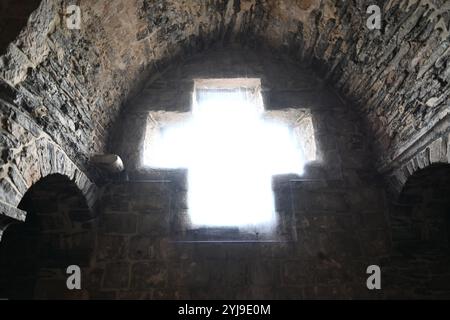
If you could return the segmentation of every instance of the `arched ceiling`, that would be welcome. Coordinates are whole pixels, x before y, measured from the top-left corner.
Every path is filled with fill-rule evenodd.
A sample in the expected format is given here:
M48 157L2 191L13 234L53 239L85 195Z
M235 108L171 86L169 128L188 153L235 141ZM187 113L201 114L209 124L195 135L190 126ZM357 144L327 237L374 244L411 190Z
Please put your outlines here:
M0 76L15 92L14 100L20 108L31 115L39 125L79 163L83 163L93 153L104 151L109 129L119 114L120 108L139 88L140 79L158 76L163 69L175 59L199 50L207 49L212 43L224 41L256 46L265 45L288 53L299 62L313 65L324 78L365 113L373 131L381 157L395 157L401 149L416 139L418 134L449 113L450 60L450 2L443 0L376 1L288 0L157 0L153 1L135 0L77 0L82 12L81 30L70 30L65 26L63 12L70 1L54 0L43 0L40 6L30 17L28 24L0 59ZM366 29L367 6L377 2L382 8L383 26L381 30Z

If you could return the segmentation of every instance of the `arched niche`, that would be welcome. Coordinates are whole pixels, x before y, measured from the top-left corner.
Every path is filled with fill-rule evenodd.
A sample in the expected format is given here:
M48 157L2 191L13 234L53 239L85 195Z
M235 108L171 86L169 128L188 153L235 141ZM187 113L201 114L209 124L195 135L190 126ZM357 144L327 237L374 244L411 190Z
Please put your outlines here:
M59 174L51 174L41 179L26 192L19 205L19 209L27 212L26 222L13 224L5 231L0 247L0 297L11 299L47 299L82 298L86 297L86 290L67 290L66 281L68 276L66 272L68 265L76 265L80 267L83 273L89 268L91 256L95 241L93 230L96 221L92 218L85 198L75 183L66 176Z
M411 175L404 186L399 198L396 221L393 221L393 242L401 242L407 240L418 245L429 245L434 247L447 248L450 246L450 196L450 164L435 164L418 171ZM403 229L403 238L398 235L395 231L396 226Z
M12 223L26 220L27 212L20 209L19 203L24 196L27 190L40 180L55 174L64 175L76 185L87 201L88 206L91 210L91 216L95 217L95 212L94 208L97 194L97 187L86 175L83 171L78 168L61 148L45 135L36 139L31 139L26 146L21 145L17 148L23 152L8 152L12 150L5 147L5 151L12 154L8 157L8 161L0 170L4 170L7 174L0 178L0 242L2 239L2 235L7 227Z
M397 201L391 210L391 227L392 233L393 255L386 264L386 269L390 286L401 291L400 296L411 298L450 298L450 292L450 195L450 164L438 163L416 171L407 179Z

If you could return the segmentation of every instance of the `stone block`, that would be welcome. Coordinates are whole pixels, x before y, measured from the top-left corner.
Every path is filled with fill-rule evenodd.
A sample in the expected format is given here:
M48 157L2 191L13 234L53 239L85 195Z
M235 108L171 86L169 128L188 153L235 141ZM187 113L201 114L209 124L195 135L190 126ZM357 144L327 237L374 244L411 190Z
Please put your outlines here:
M11 219L21 221L25 221L27 213L24 211L17 208L16 207L1 201L0 202L0 218L2 218L5 220L2 222L7 222L7 223L11 222L7 220Z
M100 289L102 285L102 281L104 274L104 269L102 268L93 268L93 269L89 271L86 283L83 285L90 289L91 292L95 290L96 290Z
M105 213L116 212L121 212L125 213L129 211L130 207L129 202L130 204L130 200L128 195L124 195L119 193L120 194L110 194L105 196L104 195L102 200L103 210Z
M168 278L168 271L167 267L164 263L157 261L151 262L138 262L133 264L132 269L131 288L140 290L161 287L166 286Z
M389 253L389 235L385 228L381 229L368 230L363 232L360 234L362 250L364 251L364 255L374 258L378 256L385 255Z
M225 268L225 277L227 284L227 286L234 287L244 286L248 285L250 281L249 277L250 269L250 262L247 260L243 260L239 263L236 263L236 261L230 260L226 261ZM214 270L210 270L209 272L214 272Z
M172 219L170 222L171 233L175 236L181 236L185 234L188 229L190 225L190 217L188 211L178 210L173 215Z
M342 214L337 215L333 213L322 213L318 214L311 215L307 214L299 214L297 218L297 227L300 233L306 230L312 231L315 230L318 232L321 230L334 231L353 230L355 227L355 222L354 215Z
M358 215L361 224L358 226L365 229L370 229L387 228L387 218L384 211L376 211L370 210L370 206L368 210L361 211Z
M129 284L130 272L130 267L129 263L125 262L116 262L107 264L105 268L105 272L103 282L103 289L117 289L128 288Z
M159 252L159 239L154 237L146 236L138 235L140 236L135 236L130 239L129 250L129 258L134 260L155 259Z
M236 246L217 243L199 243L194 246L193 251L193 259L197 261L214 260L225 260L227 257L227 249L230 249L230 247L234 247ZM242 254L235 258L239 259L242 258Z
M97 236L97 249L96 256L98 262L107 261L120 260L125 258L127 254L127 249L128 241L125 237L118 235L103 235L101 234Z
M185 286L197 289L198 288L205 287L211 284L210 279L211 272L215 272L215 270L211 270L208 268L211 264L206 261L194 261L196 260L190 262L186 261L183 265L182 273L177 276L182 282ZM226 281L226 276L225 271L227 267L226 265L225 267L218 271L219 274L223 274L224 281Z
M312 267L311 263L304 260L287 260L282 262L281 275L281 283L284 285L291 285L296 284L307 285L313 281L312 274Z
M154 213L150 213L146 214L141 214L139 217L139 226L138 231L140 234L157 235L166 235L169 231L169 219L168 214L164 213L160 214Z
M10 178L16 189L18 190L20 194L25 194L25 193L28 189L29 186L27 186L25 181L15 165L11 165L8 171L8 175Z
M56 160L55 169L57 169L53 172L57 172L63 174L67 172L66 170L66 166L67 160L65 155L63 151L59 148L55 148L55 162Z
M132 200L130 203L132 210L140 211L153 212L151 211L158 212L163 212L168 211L169 203L169 195L160 193L146 193L148 194L134 195L132 196Z
M280 262L274 259L268 260L255 259L249 265L249 284L257 286L266 286L268 287L277 285L280 281Z
M447 162L448 163L450 164L450 132L447 137Z
M173 199L172 197L173 207L174 207L178 210L184 210L188 209L188 196L187 192L177 192L178 193L175 193Z
M341 192L325 191L321 192L319 191L317 192L305 192L300 194L294 195L294 200L295 210L298 211L299 210L307 212L333 211L336 212L345 212L349 210L349 207L347 203L344 194Z
M137 216L133 214L128 213L122 214L110 214L106 214L102 215L101 219L101 223L104 229L105 234L106 233L131 234L135 233L136 231L137 220Z
M0 200L1 200L12 206L16 207L19 203L22 197L22 196L14 186L12 182L9 179L5 178L0 178Z
M407 181L407 177L405 175L404 171L401 169L399 169L394 172L394 175L399 184L399 185L403 186L406 182Z
M437 163L444 162L446 159L446 146L444 145L444 141L442 137L441 137L432 142L429 146L429 151L430 163Z
M89 209L85 208L86 209L82 208L78 209L73 209L69 211L69 216L72 221L77 222L81 222L88 221L92 218L92 214Z
M42 176L46 176L52 173L52 165L51 161L53 158L53 154L49 154L49 150L47 146L48 142L49 143L47 139L40 139L36 141L37 150L40 167L41 172ZM52 148L51 151L53 151Z
M324 253L328 254L332 254L335 256L344 256L359 257L361 254L361 249L360 242L355 234L351 234L348 232L338 231L336 232L332 232L321 235L320 240L320 247Z
M350 189L346 192L343 195L347 202L350 210L354 211L377 210L377 209L382 210L385 208L384 192L381 188L359 187L360 188Z

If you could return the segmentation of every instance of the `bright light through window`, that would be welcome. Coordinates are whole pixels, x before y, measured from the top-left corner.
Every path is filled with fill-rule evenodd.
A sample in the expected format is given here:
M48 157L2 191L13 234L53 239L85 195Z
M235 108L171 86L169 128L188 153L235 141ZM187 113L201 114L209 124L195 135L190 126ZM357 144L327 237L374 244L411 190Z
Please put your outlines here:
M274 199L271 182L273 175L287 173L301 174L305 161L304 154L290 127L263 119L264 110L260 90L259 79L232 79L228 80L202 80L196 82L193 97L192 115L189 120L180 125L160 128L145 156L145 164L157 168L188 168L188 205L192 226L228 227L232 226L247 227L273 227L276 222Z

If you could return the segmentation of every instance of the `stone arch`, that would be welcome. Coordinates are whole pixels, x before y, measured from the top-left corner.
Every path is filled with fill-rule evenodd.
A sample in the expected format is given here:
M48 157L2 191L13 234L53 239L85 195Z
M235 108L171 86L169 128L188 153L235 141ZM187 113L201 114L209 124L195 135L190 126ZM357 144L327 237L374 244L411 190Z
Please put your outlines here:
M447 274L447 270L450 263L450 197L450 165L443 163L433 163L424 168L416 170L408 178L404 185L396 203L392 208L391 217L391 222L393 253L387 272L392 278L392 283L397 285L400 290L407 291L404 296L415 297L450 297L450 279Z
M444 233L449 231L446 222L450 222L450 199L448 196L450 193L450 165L439 163L433 164L423 169L415 171L408 179L403 188L397 204L404 209L400 210L406 213L410 216L410 221L404 220L402 221L410 223L409 228L412 232L417 232L415 237L418 241L435 239L438 244L443 244L449 240ZM429 219L437 219L434 223ZM450 238L450 231L448 235Z
M42 298L46 299L59 298L83 298L86 292L77 290L68 290L66 286L66 268L70 265L78 265L84 273L90 266L91 254L94 250L95 240L94 228L96 221L91 214L86 200L76 183L67 176L59 174L49 174L36 183L26 192L19 205L19 209L27 212L28 216L25 223L11 225L4 234L4 238L0 246L0 296L8 298Z
M9 224L15 221L25 221L27 213L17 208L17 207L28 189L41 179L53 174L59 174L68 177L78 188L86 200L88 206L91 210L92 217L94 214L94 207L97 191L97 187L71 160L64 151L47 136L41 133L36 139L31 134L26 134L26 142L18 146L10 148L6 148L7 159L7 163L0 168L5 173L0 179L0 230L4 231ZM7 119L12 130L16 130L20 134L23 129L20 125Z
M442 3L429 7L425 1L416 1L412 6L401 2L386 2L383 8L386 14L387 31L368 31L364 24L367 6L362 1L343 6L336 3L316 0L299 1L285 0L276 5L269 1L252 1L190 2L183 6L177 5L177 1L169 1L163 5L138 1L113 1L106 7L102 3L82 2L83 28L79 31L66 30L61 14L64 1L45 1L32 15L31 22L17 43L11 45L1 76L9 84L20 87L28 80L36 85L26 93L38 100L47 94L45 83L49 63L54 68L55 88L61 96L69 96L61 83L85 67L91 71L82 77L89 80L79 84L77 89L88 99L75 99L74 104L84 113L94 115L96 121L87 121L89 129L87 136L95 135L99 142L94 147L85 143L83 151L91 149L99 153L107 141L104 129L109 127L119 115L120 107L127 97L138 91L139 80L156 75L180 53L200 50L229 37L249 45L264 43L294 56L296 60L311 63L348 98L356 102L367 115L383 157L404 144L417 126L404 125L403 119L421 124L423 119L438 119L446 109L446 96L436 94L447 91L445 49L440 42L449 34L443 18L448 7ZM436 53L423 58L412 72L404 67L425 49ZM407 50L400 50L392 40L395 36L406 43L415 43ZM398 95L392 96L387 89L393 83L399 84ZM69 124L63 140L73 142L73 132ZM415 38L424 32L429 40L416 42ZM408 102L404 112L396 112L403 100ZM403 33L406 21L413 32ZM423 30L422 23L430 19L430 27ZM102 55L97 52L99 48L108 55ZM391 70L394 56L394 63L398 68ZM68 143L66 150L73 147L73 143ZM412 96L420 96L420 99L408 99ZM391 113L396 117L395 122L391 120ZM410 84L422 79L416 86ZM400 55L392 55L397 49ZM118 27L125 35L117 32ZM75 56L78 64L73 64ZM107 77L112 81L103 81Z
M395 166L390 175L388 175L388 185L395 198L399 198L409 178L419 171L431 166L450 163L450 135L442 135L438 138L424 143L421 149L417 148L413 154L406 160L402 160L400 164L394 162L390 165ZM422 143L418 143L419 147Z
M10 151L10 160L12 160L8 167L8 176L4 178L5 181L2 186L3 201L13 206L17 206L26 191L29 188L40 179L52 174L58 174L65 175L74 182L86 198L88 204L92 209L94 202L95 190L95 186L86 175L70 159L63 150L47 137L40 137L30 141L25 145Z

